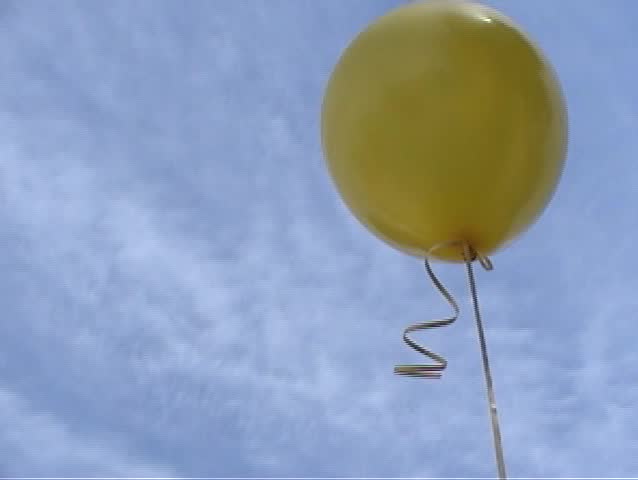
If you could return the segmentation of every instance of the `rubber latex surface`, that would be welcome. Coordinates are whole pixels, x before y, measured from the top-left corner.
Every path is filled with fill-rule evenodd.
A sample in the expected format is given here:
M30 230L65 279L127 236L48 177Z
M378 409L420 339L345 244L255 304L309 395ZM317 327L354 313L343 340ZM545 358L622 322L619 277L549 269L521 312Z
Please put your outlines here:
M408 4L381 17L358 36L344 52L327 83L322 112L322 140L325 159L339 193L354 215L373 233L397 249L419 257L439 242L466 241L486 256L506 245L534 222L549 202L562 172L567 146L567 115L560 87L553 69L533 43L510 20L493 9L474 3L441 0ZM434 253L434 258L449 261L463 261L460 249L447 248Z

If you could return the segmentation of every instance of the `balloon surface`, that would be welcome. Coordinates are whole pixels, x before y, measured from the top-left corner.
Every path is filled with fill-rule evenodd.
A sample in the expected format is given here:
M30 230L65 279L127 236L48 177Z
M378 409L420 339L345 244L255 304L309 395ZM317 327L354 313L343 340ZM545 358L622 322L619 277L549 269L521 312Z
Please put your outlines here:
M396 9L375 21L356 38L343 53L328 82L322 108L322 144L328 169L344 202L363 225L384 241L407 254L423 257L437 244L453 241L466 242L485 256L497 251L529 227L542 212L554 193L563 169L567 146L567 113L561 90L553 70L540 51L512 21L493 9L472 2L438 1L412 3ZM432 257L446 261L463 261L461 249L449 247L434 251Z

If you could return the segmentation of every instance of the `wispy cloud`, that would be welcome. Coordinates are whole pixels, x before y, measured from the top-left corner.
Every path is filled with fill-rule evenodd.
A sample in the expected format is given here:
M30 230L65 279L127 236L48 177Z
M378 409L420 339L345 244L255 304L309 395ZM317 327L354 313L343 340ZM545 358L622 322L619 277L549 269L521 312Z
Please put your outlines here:
M75 431L55 416L39 410L33 410L26 399L11 391L0 388L0 405L3 413L0 417L0 444L3 453L0 466L2 474L16 476L21 475L94 476L96 472L106 476L165 477L176 475L172 469L159 467L157 461L146 462L128 452L126 443L110 438L105 434L96 437L81 431Z

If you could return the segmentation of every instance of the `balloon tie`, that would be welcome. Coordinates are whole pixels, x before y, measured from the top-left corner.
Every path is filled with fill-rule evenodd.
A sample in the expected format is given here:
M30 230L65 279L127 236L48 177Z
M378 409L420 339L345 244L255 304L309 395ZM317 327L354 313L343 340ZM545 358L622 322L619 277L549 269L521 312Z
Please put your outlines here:
M447 360L443 357L418 344L408 336L412 332L450 325L457 320L460 310L457 302L434 273L431 267L430 258L435 250L448 246L463 246L463 255L466 267L481 352L484 373L491 420L495 455L499 479L506 480L506 472L497 410L491 373L482 321L479 307L478 296L472 263L477 260L484 269L488 271L492 270L493 266L489 258L476 251L472 246L464 242L448 242L434 246L428 252L424 261L426 270L433 284L453 309L453 315L446 318L417 323L409 326L404 330L403 337L404 342L414 350L430 358L437 364L396 365L393 373L404 376L439 379L447 365Z

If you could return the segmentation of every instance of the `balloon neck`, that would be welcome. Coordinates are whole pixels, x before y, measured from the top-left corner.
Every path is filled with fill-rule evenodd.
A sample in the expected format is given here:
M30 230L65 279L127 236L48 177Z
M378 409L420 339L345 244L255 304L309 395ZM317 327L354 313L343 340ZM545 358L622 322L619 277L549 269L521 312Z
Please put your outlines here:
M430 248L427 253L427 257L431 258L436 256L435 253L440 250L445 249L449 251L449 249L459 249L460 256L463 262L467 263L471 263L477 260L485 270L492 270L493 266L491 260L485 255L475 248L471 242L467 240L451 240L453 241L442 242Z

